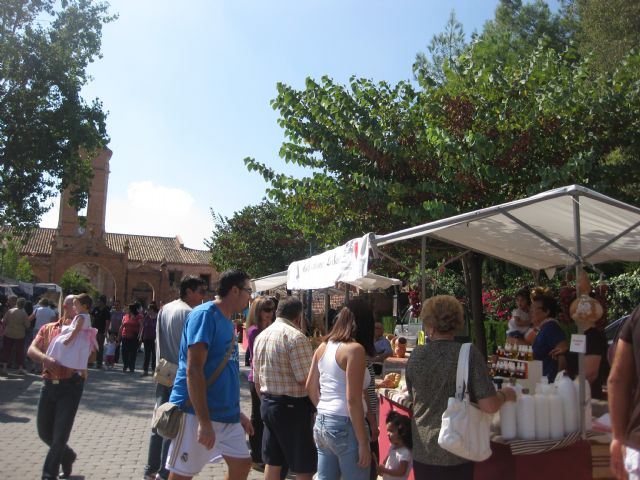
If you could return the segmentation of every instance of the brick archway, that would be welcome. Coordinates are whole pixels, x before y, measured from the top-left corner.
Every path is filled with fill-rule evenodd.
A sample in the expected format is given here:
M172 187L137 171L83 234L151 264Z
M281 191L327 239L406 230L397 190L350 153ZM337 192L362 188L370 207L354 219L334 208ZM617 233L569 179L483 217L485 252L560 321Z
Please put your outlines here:
M69 266L61 273L60 278L66 271L74 271L88 278L92 285L100 295L105 295L109 301L113 300L118 297L118 284L115 275L106 267L98 262L84 261L80 261Z
M152 300L155 300L156 295L156 291L151 283L145 281L141 281L132 286L131 295L131 300L135 302L136 301L143 305L146 308Z

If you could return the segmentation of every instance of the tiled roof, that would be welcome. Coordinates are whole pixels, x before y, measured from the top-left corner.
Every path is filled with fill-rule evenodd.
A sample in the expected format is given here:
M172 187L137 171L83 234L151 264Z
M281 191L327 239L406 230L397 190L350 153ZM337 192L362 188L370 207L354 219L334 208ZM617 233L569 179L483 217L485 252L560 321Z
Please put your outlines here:
M105 233L105 242L108 248L120 253L124 253L125 240L128 240L130 249L129 254L129 259L135 261L160 262L165 261L169 263L190 264L210 264L211 260L211 256L209 251L192 249L184 247L177 237L162 237L138 235L109 233Z
M15 238L23 243L22 253L32 255L50 255L52 251L52 240L56 232L56 229L50 228L39 228L29 229L25 231L18 232L17 230L7 227L0 227L0 233L5 234L10 234Z
M211 258L209 251L186 248L177 237L164 237L110 233L104 233L106 246L118 253L124 253L125 241L129 240L129 260L135 261L158 262L164 261L175 264L187 264L206 265L210 264ZM35 228L19 234L9 228L0 227L0 233L14 232L14 236L20 239L25 245L21 252L30 255L52 255L52 240L57 230L52 228Z

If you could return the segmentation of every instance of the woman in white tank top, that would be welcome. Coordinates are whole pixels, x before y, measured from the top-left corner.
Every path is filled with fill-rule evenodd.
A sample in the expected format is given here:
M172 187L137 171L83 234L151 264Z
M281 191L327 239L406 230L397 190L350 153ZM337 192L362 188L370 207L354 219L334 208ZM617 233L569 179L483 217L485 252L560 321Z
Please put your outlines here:
M314 438L318 451L318 480L337 480L341 478L352 480L369 479L371 455L368 435L365 424L366 403L365 398L365 391L370 382L370 376L366 366L366 355L374 356L374 321L371 309L363 300L353 299L341 310L332 329L315 353L306 386L310 397L317 408L317 415L314 430Z

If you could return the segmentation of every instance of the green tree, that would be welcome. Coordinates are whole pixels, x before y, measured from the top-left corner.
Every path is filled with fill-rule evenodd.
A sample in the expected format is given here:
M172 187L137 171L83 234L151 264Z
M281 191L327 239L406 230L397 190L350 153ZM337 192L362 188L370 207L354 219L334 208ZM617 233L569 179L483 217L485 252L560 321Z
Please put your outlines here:
M30 263L27 257L21 254L22 248L22 243L17 239L11 236L4 237L0 246L0 276L15 280L27 282L32 282L34 275Z
M92 298L97 298L98 294L97 290L93 286L88 278L73 270L67 270L62 276L59 283L64 295L69 295L71 294L76 295L82 293L88 293Z
M593 54L593 64L596 69L603 72L611 72L621 67L621 63L631 50L640 47L640 3L636 0L577 0L577 12L579 17L580 33L580 50L584 55Z
M246 207L229 218L213 213L214 229L211 238L207 243L212 255L212 262L218 271L234 268L242 269L255 278L285 270L291 262L305 257L309 248L300 231L283 222L283 210L271 202L265 201L258 205Z
M465 51L466 47L465 36L463 26L457 19L453 9L443 31L433 36L427 49L430 55L428 55L423 52L416 53L416 59L413 66L413 69L416 79L433 83L443 83L446 79L446 75L445 70L456 66L458 57Z
M85 204L91 175L90 162L92 155L106 144L105 114L99 101L85 102L80 95L82 87L89 81L86 71L88 64L100 56L102 26L114 18L107 13L108 3L89 0L4 0L0 5L0 224L33 225L47 208L47 200L69 185L74 186L72 202L79 207Z

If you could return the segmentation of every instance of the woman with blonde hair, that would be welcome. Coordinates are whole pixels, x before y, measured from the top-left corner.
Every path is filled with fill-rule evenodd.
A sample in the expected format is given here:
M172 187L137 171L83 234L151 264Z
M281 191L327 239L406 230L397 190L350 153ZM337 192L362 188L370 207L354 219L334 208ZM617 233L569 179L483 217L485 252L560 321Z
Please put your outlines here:
M428 299L423 306L420 316L430 341L426 344L416 347L409 358L406 369L406 383L413 402L412 432L413 444L413 465L415 478L428 478L434 480L472 480L474 464L468 460L457 456L441 448L438 443L442 416L447 407L449 398L455 395L458 358L461 346L454 338L456 332L462 328L464 321L463 307L455 297L447 295L440 295ZM504 388L496 393L487 369L485 360L481 352L472 344L469 361L469 383L467 387L472 401L477 403L481 410L488 413L494 413L507 401L515 401L516 397L514 389Z
M263 470L264 466L262 459L262 435L264 426L261 418L260 409L261 402L253 380L253 370L252 366L253 358L253 349L256 337L273 322L275 315L275 306L271 298L264 296L259 296L252 302L246 322L248 345L247 351L249 355L249 363L250 367L248 377L252 403L251 414L251 421L255 434L249 437L252 460L255 468Z
M374 320L372 311L366 302L360 299L353 299L340 312L331 330L315 352L306 385L310 398L318 410L314 430L314 438L318 451L318 480L335 480L341 478L352 480L364 480L369 478L371 456L369 438L366 428L365 419L366 406L364 392L370 382L370 375L366 365L366 355L374 356Z

